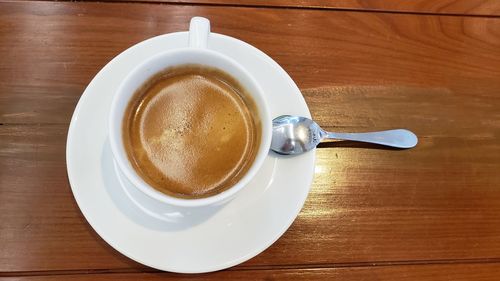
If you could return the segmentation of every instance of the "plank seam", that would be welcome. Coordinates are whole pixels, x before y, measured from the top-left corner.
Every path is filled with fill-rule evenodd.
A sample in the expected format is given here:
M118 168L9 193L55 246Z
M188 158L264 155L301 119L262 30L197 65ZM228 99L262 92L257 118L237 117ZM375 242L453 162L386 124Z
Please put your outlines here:
M454 265L477 264L500 264L500 258L479 258L477 259L452 259L430 260L385 261L359 262L337 263L300 264L280 265L250 266L242 266L230 268L226 271L254 271L259 270L264 271L295 270L308 270L329 269L352 268L384 267L397 266L412 266L435 265ZM130 274L155 273L176 274L174 273L164 272L150 268L144 268L142 269L111 269L63 270L29 271L22 271L0 272L0 277L54 276L59 275L74 275L91 274L95 275L100 274Z
M149 4L162 5L185 6L198 6L221 7L244 8L275 9L280 9L285 10L289 9L298 10L311 10L328 11L347 12L370 13L402 14L409 15L437 16L456 17L494 18L500 18L500 15L474 14L447 13L431 12L405 11L374 9L364 9L348 8L330 7L308 6L289 6L269 5L265 6L246 4L216 3L195 3L173 2L142 1L124 0L108 1L96 0L29 0L21 2L49 2L60 3L69 2L73 3L77 2L85 3L89 3L130 4ZM20 3L18 0L0 0L0 3L15 2Z

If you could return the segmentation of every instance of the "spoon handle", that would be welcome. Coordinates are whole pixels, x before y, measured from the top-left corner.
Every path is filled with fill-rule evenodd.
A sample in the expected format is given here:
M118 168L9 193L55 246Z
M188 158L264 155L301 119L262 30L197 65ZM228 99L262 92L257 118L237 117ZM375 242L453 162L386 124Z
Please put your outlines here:
M330 139L334 139L355 141L371 143L394 147L401 148L410 148L415 146L418 142L417 136L412 132L408 130L402 129L393 129L395 130L390 130L374 132L360 133L340 133L326 132L326 138Z

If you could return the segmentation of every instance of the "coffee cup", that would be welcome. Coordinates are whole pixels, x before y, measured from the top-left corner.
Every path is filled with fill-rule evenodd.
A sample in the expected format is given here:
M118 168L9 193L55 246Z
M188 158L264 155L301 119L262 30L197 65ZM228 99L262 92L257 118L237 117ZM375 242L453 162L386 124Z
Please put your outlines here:
M223 204L229 201L254 178L268 154L270 146L272 133L272 122L266 96L259 84L245 68L239 64L236 60L218 52L211 50L207 47L210 39L210 25L208 19L196 17L190 21L189 36L189 42L187 47L159 53L137 65L123 80L113 98L108 122L109 128L109 139L112 152L115 163L120 172L131 185L142 193L162 203L182 207L198 207ZM252 104L250 110L259 125L253 128L257 140L252 157L244 171L238 174L238 178L222 189L209 193L205 196L180 196L159 190L143 173L139 172L141 163L130 160L130 145L124 137L124 128L128 121L127 116L132 101L136 98L137 92L148 81L166 69L175 69L188 65L194 65L228 74L234 79L236 84L242 88ZM206 173L216 172L217 167L208 167L202 170ZM175 136L170 136L162 141L176 142ZM189 150L189 146L184 146L180 153ZM180 169L188 170L192 168L187 166ZM197 138L203 139L204 135L198 135ZM168 119L169 115L158 118ZM231 142L224 145L231 146ZM201 173L199 177L205 177ZM231 89L235 87L228 85Z

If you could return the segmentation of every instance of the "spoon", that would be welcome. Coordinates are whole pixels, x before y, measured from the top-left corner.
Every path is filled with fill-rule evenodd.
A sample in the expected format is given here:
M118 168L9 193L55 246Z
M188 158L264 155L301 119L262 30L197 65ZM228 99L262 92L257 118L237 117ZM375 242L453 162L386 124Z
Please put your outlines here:
M271 149L277 153L281 154L292 155L300 154L311 150L317 146L323 139L334 139L355 141L371 143L400 148L409 148L413 147L417 144L418 140L415 134L410 131L404 129L400 129L363 133L336 133L324 131L316 122L308 118L296 116L284 115L278 117L273 120L273 127Z

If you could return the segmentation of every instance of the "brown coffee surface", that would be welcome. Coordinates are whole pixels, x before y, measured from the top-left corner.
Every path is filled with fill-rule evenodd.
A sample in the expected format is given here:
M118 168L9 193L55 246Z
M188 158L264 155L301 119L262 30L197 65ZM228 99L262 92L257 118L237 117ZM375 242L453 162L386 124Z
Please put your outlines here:
M149 184L161 192L180 198L203 198L222 192L236 183L245 175L255 158L260 141L260 123L256 117L255 107L245 90L229 75L221 71L204 67L189 65L165 70L148 80L135 94L126 111L123 129L123 139L128 158L140 176Z

